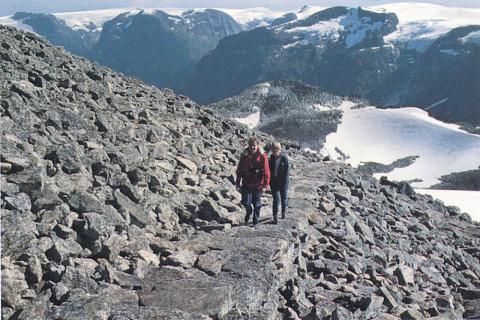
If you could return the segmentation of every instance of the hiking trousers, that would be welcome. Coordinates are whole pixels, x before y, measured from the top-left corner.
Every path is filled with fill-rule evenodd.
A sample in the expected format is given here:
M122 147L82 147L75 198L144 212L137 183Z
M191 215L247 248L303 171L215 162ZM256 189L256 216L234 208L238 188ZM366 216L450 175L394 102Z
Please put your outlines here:
M248 222L253 211L253 224L257 224L259 219L261 206L261 199L262 191L257 189L253 189L245 187L242 187L241 193L242 195L242 199L241 203L246 209L245 223L249 223Z
M283 218L285 218L285 214L288 206L288 186L284 186L277 188L273 187L272 186L271 191L273 198L273 218L276 219L279 210L279 206L281 203L282 217Z

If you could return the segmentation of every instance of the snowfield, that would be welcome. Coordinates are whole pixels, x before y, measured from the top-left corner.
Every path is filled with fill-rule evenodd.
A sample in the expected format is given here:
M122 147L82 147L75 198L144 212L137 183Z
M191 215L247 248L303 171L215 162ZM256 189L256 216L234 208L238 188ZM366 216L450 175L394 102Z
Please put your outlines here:
M447 205L456 206L463 212L469 213L473 220L480 222L480 191L470 191L448 190L421 189L416 189L416 193L417 192L421 194L426 194L430 195L434 198L439 199Z
M389 164L396 160L410 156L419 156L415 163L405 168L398 168L386 174L376 174L377 178L386 175L390 180L405 181L421 179L421 182L413 182L412 186L419 188L427 188L439 182L438 177L455 172L476 169L480 166L480 136L470 134L461 130L455 125L447 124L430 117L427 112L417 108L379 109L372 107L353 109L354 103L346 100L341 107L343 114L342 121L335 132L327 136L324 147L334 159L343 160L355 167L364 162L374 162ZM348 156L346 160L342 153Z
M383 38L387 41L408 41L410 48L420 51L424 51L435 39L444 34L457 27L468 25L476 25L480 24L480 9L474 8L465 8L449 7L435 4L406 2L404 3L398 3L384 4L372 7L372 9L395 13L399 20L398 30Z
M81 29L87 31L93 30L97 31L101 31L104 23L109 20L110 20L123 13L128 12L132 12L135 8L120 8L114 9L98 10L77 12L57 13L53 14L58 18L64 20L68 26L75 30ZM94 26L94 29L91 28Z

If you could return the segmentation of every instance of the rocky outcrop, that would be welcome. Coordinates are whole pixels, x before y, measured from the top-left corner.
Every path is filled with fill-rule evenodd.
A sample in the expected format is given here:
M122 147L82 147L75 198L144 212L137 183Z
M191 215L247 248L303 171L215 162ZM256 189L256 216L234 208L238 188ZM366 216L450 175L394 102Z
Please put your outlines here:
M441 182L431 187L433 189L461 190L480 191L480 167L479 169L463 171L464 172L457 172L438 178Z
M325 141L327 135L336 131L337 125L341 122L342 112L339 108L343 98L322 91L318 88L293 81L272 81L256 85L244 91L241 94L207 105L218 114L231 118L243 118L259 111L259 123L255 124L255 129L280 138L292 140L300 142L302 146L314 149L320 149Z
M317 156L297 150L294 143L284 142L292 163L291 202L287 218L276 225L270 223L270 196L265 197L260 226L255 227L242 225L243 214L232 178L244 138L252 134L246 127L216 116L186 98L119 75L83 59L74 57L31 34L0 26L0 99L1 121L2 319L390 319L420 319L433 316L457 318L478 317L480 277L479 225L471 222L468 215L411 192L405 185L385 180L378 181L342 164L322 161ZM271 138L258 134L264 142Z

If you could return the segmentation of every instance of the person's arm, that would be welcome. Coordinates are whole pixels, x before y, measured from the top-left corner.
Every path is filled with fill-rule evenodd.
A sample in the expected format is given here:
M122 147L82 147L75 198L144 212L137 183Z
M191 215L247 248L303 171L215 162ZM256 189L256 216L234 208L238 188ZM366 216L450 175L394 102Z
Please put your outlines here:
M243 167L244 157L242 156L241 155L239 163L237 167L236 174L236 186L239 187L242 179L243 173Z
M268 188L270 183L270 170L268 158L266 154L264 154L263 161L264 171L264 175L263 188Z
M290 167L289 163L288 158L289 157L285 156L285 161L286 165L285 172L285 184L288 185L289 181Z
M271 173L275 166L274 161L272 157L271 156L268 160L269 169L270 173ZM270 179L270 181L269 186L272 181L272 179Z

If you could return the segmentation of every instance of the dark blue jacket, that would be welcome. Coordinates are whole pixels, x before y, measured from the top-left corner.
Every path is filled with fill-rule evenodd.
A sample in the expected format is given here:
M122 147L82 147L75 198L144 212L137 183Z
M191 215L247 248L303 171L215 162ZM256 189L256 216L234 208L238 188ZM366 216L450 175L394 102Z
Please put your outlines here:
M278 170L278 175L274 177L275 169L275 159L272 154L269 159L270 177L270 187L275 190L282 188L288 188L289 180L289 165L288 158L284 155L280 153L280 162Z

